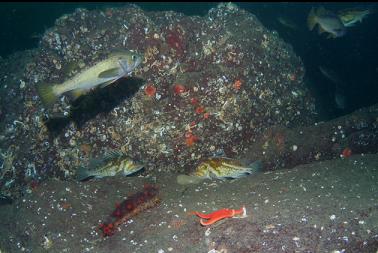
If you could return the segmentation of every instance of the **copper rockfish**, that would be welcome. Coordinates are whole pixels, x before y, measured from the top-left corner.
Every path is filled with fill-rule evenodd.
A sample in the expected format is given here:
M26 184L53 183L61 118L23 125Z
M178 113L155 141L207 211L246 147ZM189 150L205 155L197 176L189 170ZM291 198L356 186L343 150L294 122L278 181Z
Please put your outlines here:
M177 178L177 182L184 185L185 184L198 183L205 179L224 179L229 178L234 179L242 177L248 175L257 173L261 169L262 165L260 161L255 162L246 166L244 165L238 160L225 157L211 157L200 163L193 172L189 175L179 175Z
M76 177L79 181L85 180L91 177L100 178L119 175L127 176L136 172L144 168L144 165L131 159L131 158L124 154L125 153L115 151L108 154L104 157L100 159L94 159L90 161L88 168L81 167L77 170Z

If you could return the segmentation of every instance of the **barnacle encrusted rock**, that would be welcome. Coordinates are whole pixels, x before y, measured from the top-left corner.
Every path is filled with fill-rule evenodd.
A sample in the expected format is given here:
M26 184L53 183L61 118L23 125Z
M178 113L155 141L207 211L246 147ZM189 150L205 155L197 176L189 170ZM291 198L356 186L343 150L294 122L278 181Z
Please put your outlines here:
M315 111L314 101L303 83L304 68L300 58L296 56L291 47L278 37L277 33L267 30L253 14L231 5L221 4L216 8L211 9L206 16L187 16L174 12L146 12L134 5L130 5L123 8L90 11L79 9L58 19L55 25L44 34L39 46L27 62L19 67L22 73L15 78L3 77L0 82L9 84L3 93L8 95L2 98L2 107L12 107L17 114L12 116L1 114L4 139L0 147L3 151L12 142L20 146L14 160L18 182L24 180L25 168L32 162L35 166L35 174L29 178L48 175L70 177L80 165L85 166L89 158L98 156L112 149L118 149L128 153L132 158L145 162L148 169L162 169L191 170L205 157L220 154L235 158L267 128L274 125L293 127L312 123ZM110 87L95 92L73 106L67 97L62 97L54 107L47 109L43 107L36 91L36 84L42 82L59 83L103 57L113 48L125 48L144 53L144 61L135 73L134 78L127 78ZM146 94L145 88L152 84L156 91ZM42 123L47 115L53 126ZM57 114L68 115L66 120L53 116ZM50 127L56 130L52 136ZM14 123L16 119L24 125Z

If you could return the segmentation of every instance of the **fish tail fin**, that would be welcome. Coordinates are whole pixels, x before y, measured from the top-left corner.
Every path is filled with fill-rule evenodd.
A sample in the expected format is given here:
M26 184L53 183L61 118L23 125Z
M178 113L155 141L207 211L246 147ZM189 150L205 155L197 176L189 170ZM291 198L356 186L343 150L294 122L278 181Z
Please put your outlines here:
M249 169L248 172L249 170L249 174L252 174L260 172L262 169L262 165L263 165L261 161L259 160L256 161L248 165Z
M88 178L92 176L93 176L89 171L89 170L83 167L81 167L77 170L76 175L76 179L79 181L83 181Z
M312 7L310 12L307 18L307 22L308 28L310 31L314 28L317 22L316 14L314 8Z
M37 86L37 90L40 97L44 105L49 106L50 106L55 103L58 98L58 95L60 94L56 94L55 89L54 90L55 85L53 85L46 83L42 83Z

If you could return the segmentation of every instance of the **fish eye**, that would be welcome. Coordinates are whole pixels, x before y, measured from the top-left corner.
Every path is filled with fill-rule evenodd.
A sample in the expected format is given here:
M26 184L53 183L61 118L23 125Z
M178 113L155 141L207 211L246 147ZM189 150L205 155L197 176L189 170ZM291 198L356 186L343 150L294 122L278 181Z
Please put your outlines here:
M132 55L132 60L135 61L137 57L135 56L137 55Z

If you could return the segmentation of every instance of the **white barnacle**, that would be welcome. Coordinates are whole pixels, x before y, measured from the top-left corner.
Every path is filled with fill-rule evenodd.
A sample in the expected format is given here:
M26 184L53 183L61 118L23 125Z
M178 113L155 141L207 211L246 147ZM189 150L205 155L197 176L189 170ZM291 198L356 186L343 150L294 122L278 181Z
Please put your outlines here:
M26 88L25 87L26 83L24 83L26 82L20 79L20 89Z
M211 231L209 227L205 232L205 236L209 236L211 233Z
M43 240L44 238L42 245L44 249L49 249L51 248L53 243L52 244L52 240L48 238L48 237L44 235L43 238L44 236Z
M15 182L15 179L12 179L10 180L5 183L5 187L8 188Z
M111 112L112 115L116 117L118 116L118 111L121 109L119 107L115 107Z
M26 125L24 125L26 124L18 120L14 120L13 123L14 127L15 126L18 124L22 126L25 130L28 130L28 126Z
M29 165L28 163L25 173L25 177L28 178L35 176L37 174L36 170L35 165L34 163L30 163Z

